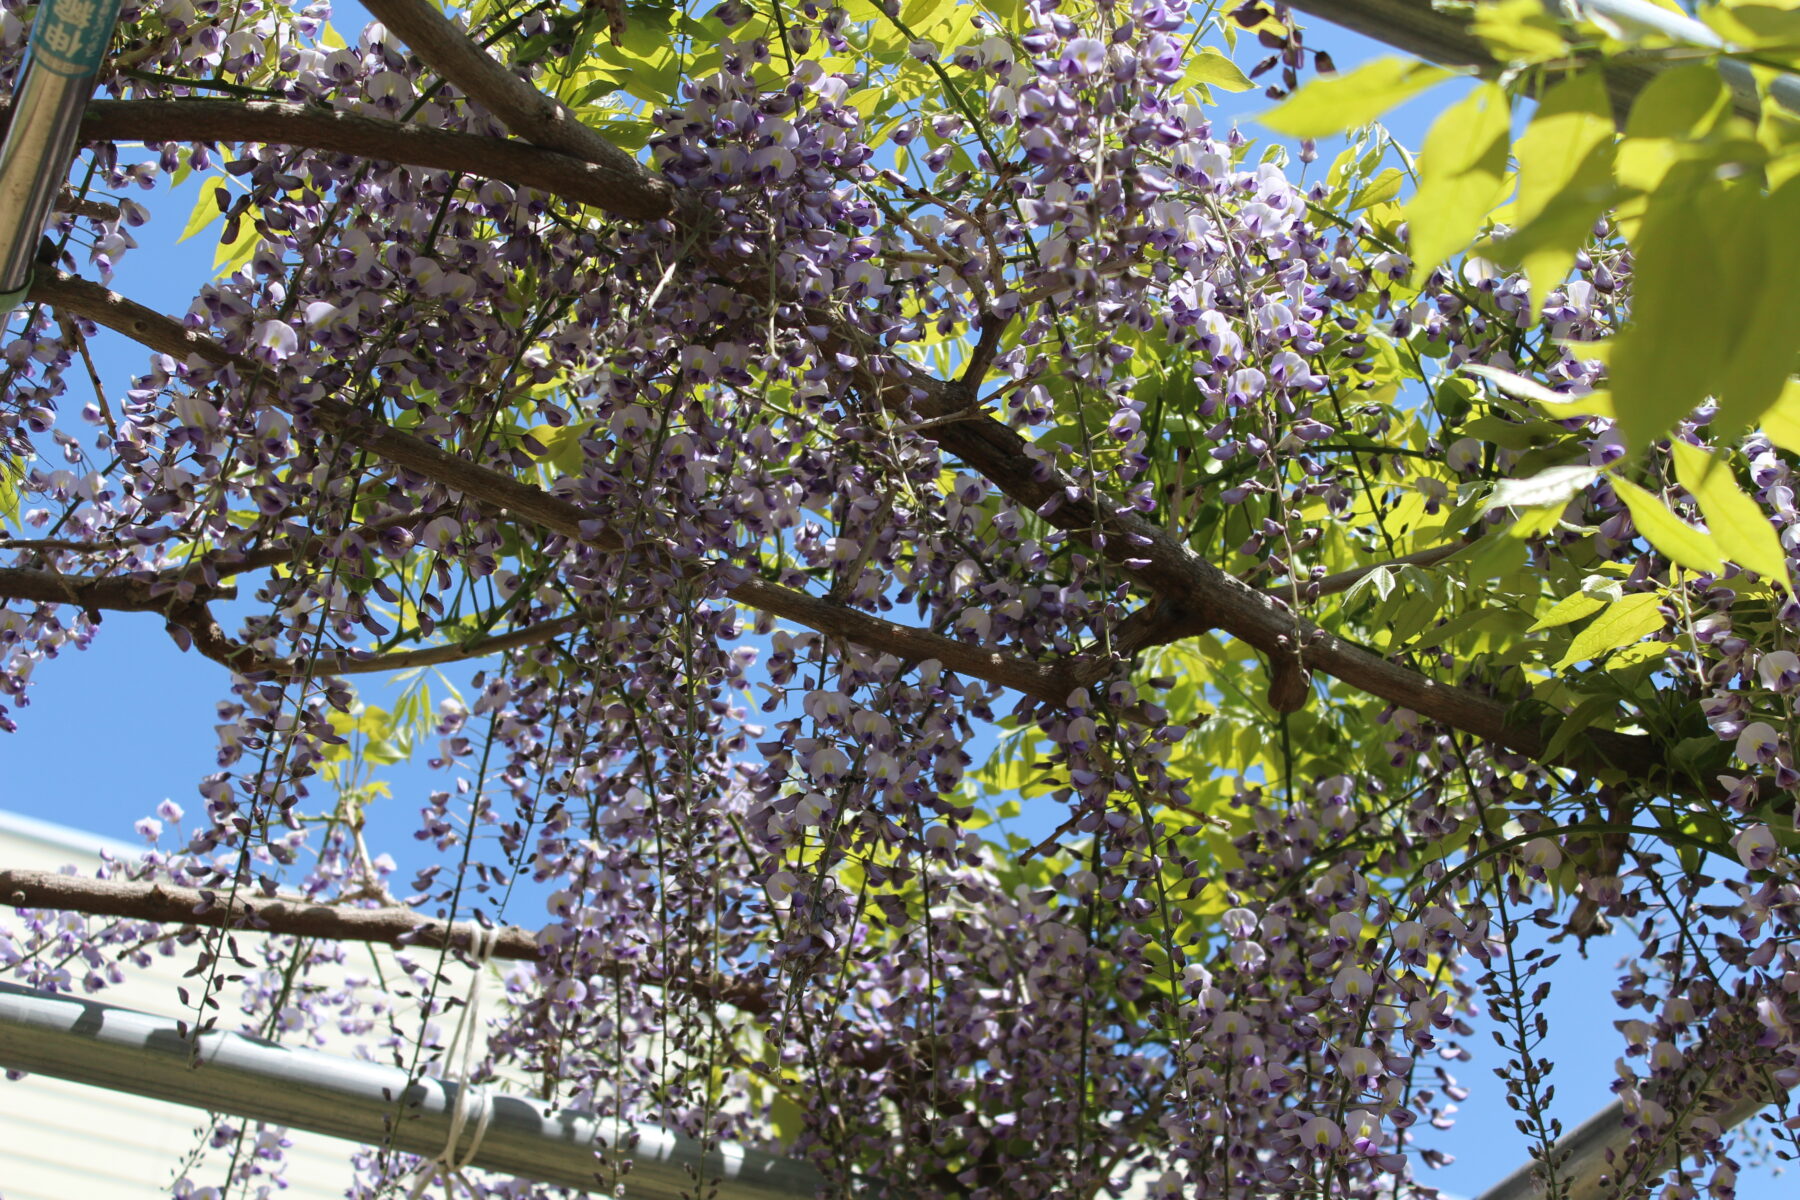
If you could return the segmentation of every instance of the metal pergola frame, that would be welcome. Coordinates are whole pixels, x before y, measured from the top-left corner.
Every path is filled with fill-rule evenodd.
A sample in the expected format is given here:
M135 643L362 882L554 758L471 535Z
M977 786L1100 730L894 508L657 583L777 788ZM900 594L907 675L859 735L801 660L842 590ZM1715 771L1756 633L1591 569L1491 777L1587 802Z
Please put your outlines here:
M1472 28L1466 9L1439 8L1432 0L1284 0L1289 6L1416 56L1442 65L1491 70L1502 67ZM1543 0L1547 11L1562 18L1589 15L1639 37L1667 37L1704 49L1725 49L1724 40L1702 21L1665 9L1647 0ZM1661 68L1658 63L1647 61L1609 63L1606 69L1609 90L1619 111L1627 110L1632 99ZM1741 113L1753 118L1760 112L1756 80L1748 65L1730 58L1720 58L1717 66ZM1788 109L1800 112L1800 78L1785 74L1769 83L1770 94Z
M459 1085L374 1064L216 1031L188 1038L173 1020L0 982L0 1066L423 1155L444 1150ZM673 1200L703 1181L716 1182L719 1200L794 1200L815 1194L822 1179L809 1165L730 1145L708 1147L669 1131L544 1106L518 1097L495 1095L492 1118L470 1165L584 1190L612 1183L601 1174L625 1157L632 1163L625 1187L642 1200ZM0 315L14 308L28 287L39 235L67 175L81 118L122 0L42 0L0 151ZM1481 68L1498 67L1460 13L1436 9L1431 0L1288 0L1291 6L1434 62ZM1561 1171L1572 1200L1598 1195L1611 1158L1631 1140L1622 1104L1613 1104L1558 1143L1568 1154ZM1705 48L1722 45L1708 26L1643 0L1545 0L1552 12L1594 14L1632 33L1671 36ZM1654 75L1654 64L1619 65L1608 71L1615 101L1623 105ZM1541 1193L1530 1163L1484 1194L1481 1200L1528 1200ZM1722 58L1718 66L1743 110L1754 110L1757 89L1746 65ZM1712 1117L1726 1128L1745 1120L1777 1097L1744 1095L1723 1101ZM1784 75L1769 86L1780 102L1800 112L1800 80Z
M0 982L0 1066L237 1117L427 1156L445 1151L460 1085L432 1077L414 1078L401 1069L217 1030L193 1038L173 1019ZM549 1106L519 1097L491 1092L492 1118L467 1165L580 1190L602 1191L621 1181L632 1200L675 1200L712 1183L717 1200L804 1200L816 1195L824 1180L809 1164L729 1144L708 1146L672 1131ZM1558 1142L1559 1175L1569 1200L1600 1200L1612 1165L1633 1139L1623 1105L1615 1102ZM1707 1115L1722 1128L1735 1127L1777 1097L1748 1093L1719 1099ZM1530 1162L1487 1191L1479 1200L1536 1200L1544 1191ZM902 1197L906 1191L868 1181L870 1194Z
M421 1155L434 1156L445 1149L460 1085L435 1078L412 1078L402 1069L225 1032L187 1036L176 1020L0 982L0 1068L22 1071ZM700 1184L717 1184L719 1200L797 1200L815 1195L822 1178L807 1164L732 1145L704 1146L691 1138L652 1126L625 1123L491 1091L492 1117L469 1166L582 1190L605 1192L617 1181L610 1171L629 1162L623 1181L634 1199L669 1200L703 1191ZM459 1140L464 1150L474 1139L467 1133Z

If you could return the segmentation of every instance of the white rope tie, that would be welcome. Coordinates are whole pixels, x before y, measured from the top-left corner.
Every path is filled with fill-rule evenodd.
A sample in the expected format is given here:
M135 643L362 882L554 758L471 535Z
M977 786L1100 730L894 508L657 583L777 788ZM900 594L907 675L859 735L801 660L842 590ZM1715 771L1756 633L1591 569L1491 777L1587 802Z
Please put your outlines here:
M477 1060L475 1049L480 1027L480 1001L484 976L498 941L499 930L471 922L466 925L474 970L466 1000L449 1043L451 1057L446 1065L446 1080L456 1085L445 1149L417 1166L408 1200L419 1200L435 1180L442 1178L449 1196L454 1194L454 1182L461 1182L473 1195L473 1189L462 1173L477 1154L494 1112L492 1098L486 1086L470 1082ZM472 1118L473 1130L467 1149L459 1156L456 1151L463 1131Z

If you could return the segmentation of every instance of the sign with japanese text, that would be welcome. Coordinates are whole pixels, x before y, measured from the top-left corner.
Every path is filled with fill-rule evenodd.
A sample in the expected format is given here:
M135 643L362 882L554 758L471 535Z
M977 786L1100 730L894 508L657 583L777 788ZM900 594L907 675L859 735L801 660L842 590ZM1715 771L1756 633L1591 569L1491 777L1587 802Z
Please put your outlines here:
M39 69L61 76L86 76L97 71L111 36L123 0L43 0L31 33L30 52Z

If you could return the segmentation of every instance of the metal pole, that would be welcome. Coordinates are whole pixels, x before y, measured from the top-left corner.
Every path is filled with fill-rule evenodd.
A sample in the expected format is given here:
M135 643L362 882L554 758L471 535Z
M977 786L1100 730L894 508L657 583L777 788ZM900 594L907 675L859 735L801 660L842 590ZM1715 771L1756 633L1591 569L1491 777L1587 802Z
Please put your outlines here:
M1474 34L1467 11L1441 11L1429 0L1288 0L1291 6L1424 59L1448 65L1482 68L1500 66L1483 41ZM1725 48L1719 36L1701 21L1662 8L1648 0L1545 0L1546 7L1560 17L1581 10L1636 35L1667 36L1707 49ZM1655 73L1655 68L1642 62L1616 62L1608 65L1607 74L1613 97L1621 112ZM1718 64L1740 112L1754 118L1760 112L1750 67L1723 57ZM1800 78L1784 74L1769 84L1770 94L1785 107L1800 113Z
M20 303L29 284L39 236L65 180L74 151L79 124L123 0L41 0L31 33L25 63L21 68L4 142L0 144L0 313L9 312Z
M458 1085L431 1078L413 1080L401 1069L295 1048L232 1033L212 1032L194 1041L181 1035L174 1020L0 982L0 1066L370 1144L384 1144L409 1153L435 1155L444 1149ZM709 1149L678 1133L545 1106L516 1096L494 1095L491 1121L472 1166L576 1189L611 1193L620 1165L631 1164L622 1181L633 1200L672 1200L704 1190L699 1182L716 1183L718 1200L811 1200L823 1182L811 1166L728 1144Z

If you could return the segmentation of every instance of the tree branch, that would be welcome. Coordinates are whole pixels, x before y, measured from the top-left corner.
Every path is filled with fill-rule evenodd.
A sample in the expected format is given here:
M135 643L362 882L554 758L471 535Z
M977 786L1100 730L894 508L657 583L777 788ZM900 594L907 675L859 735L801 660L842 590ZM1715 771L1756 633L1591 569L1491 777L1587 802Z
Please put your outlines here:
M795 590L754 578L723 589L728 598L830 635L911 661L937 659L947 669L1014 689L1049 703L1061 704L1069 693L1068 675L1061 665L1018 658L924 630L908 627ZM311 411L321 426L380 457L468 497L589 546L606 551L624 551L624 541L581 506L389 427L340 400L317 400ZM218 365L232 365L251 374L260 368L176 321L91 282L60 272L43 272L32 282L30 298L89 318L147 346L182 359L191 354ZM247 649L227 640L208 615L189 608L177 622L194 634L196 648L227 665L242 661ZM259 657L255 670L280 670Z
M1015 501L1040 510L1055 497L1056 508L1046 514L1051 524L1089 540L1104 536L1108 553L1130 577L1161 599L1158 636L1168 641L1218 627L1278 662L1295 662L1436 720L1542 761L1549 737L1538 724L1512 721L1506 703L1437 681L1338 638L1198 556L1169 533L1128 511L1101 513L1089 499L1065 500L1073 483L1060 472L1039 473L1018 433L995 419L973 416L929 425L928 436L978 470ZM580 122L570 110L503 65L429 5L417 0L369 0L368 9L444 78L489 109L514 133L542 146L608 167L623 178L651 179L636 161ZM871 392L892 408L911 406L928 422L966 411L968 390L911 372L882 377L865 372ZM1585 770L1657 771L1650 738L1601 731L1590 735L1553 764ZM946 666L1050 698L1035 669L995 677L993 663L971 663L963 645L937 637L947 653L935 654ZM344 436L398 463L414 438L345 426ZM837 624L864 627L855 639L874 648L887 648L870 639L912 633L915 640L937 638L858 614ZM763 594L757 607L806 623L796 612L811 608L813 598L784 590ZM428 446L440 469L466 473L484 470ZM556 514L503 504L552 529ZM343 406L338 421L369 420ZM378 449L369 439L387 437L390 450ZM535 490L507 479L514 493ZM1047 669L1059 684L1070 675Z
M1194 553L1184 542L1127 509L1103 514L1086 495L1068 499L1075 482L1059 470L1039 471L1018 432L994 419L973 415L968 419L933 426L927 435L980 472L1016 502L1046 513L1050 524L1090 541L1103 534L1108 554L1126 574L1160 599L1156 628L1137 650L1219 628L1275 660L1294 659L1360 690L1550 765L1672 782L1648 736L1593 730L1553 761L1547 758L1550 731L1538 723L1514 721L1504 701L1442 683L1330 634ZM1079 667L1020 659L898 624L775 585L753 579L725 590L728 597L827 634L911 660L937 658L948 669L1005 686L1054 704L1064 703ZM362 448L452 489L598 549L621 550L624 542L577 505L396 430L340 401L323 400L313 410L320 424ZM57 271L36 278L29 296L94 320L159 351L254 371L257 366L177 322L91 282ZM951 386L916 374L870 377L870 392L892 407L908 404L926 418L963 410Z
M470 929L465 921L452 926L406 907L354 908L282 897L254 898L168 884L96 879L35 870L0 869L0 902L18 909L41 909L177 925L242 930L332 941L384 944L404 948L470 950ZM718 976L674 983L680 991L758 1015L769 1012L773 1003L761 983ZM497 959L535 962L555 950L556 942L519 926L500 926L492 955ZM667 982L621 964L613 974L653 985Z
M1681 782L1661 760L1651 737L1593 730L1552 760L1547 753L1552 730L1539 722L1513 720L1509 703L1438 681L1335 636L1291 611L1284 602L1239 580L1198 555L1181 539L1126 508L1103 512L1064 471L1043 469L1027 452L1027 443L1015 430L991 417L976 417L930 427L924 434L977 470L1015 502L1041 513L1049 523L1100 548L1127 576L1158 598L1154 629L1141 631L1140 650L1219 628L1280 663L1296 660L1307 670L1323 672L1355 688L1548 765L1589 772L1608 771L1665 784ZM917 377L869 381L889 406L911 402L912 411L928 419L963 409L953 385Z
M0 600L22 600L54 604L71 604L93 611L164 612L189 602L174 591L184 580L187 572L169 572L147 581L123 575L101 577L64 574L56 571L26 568L0 568ZM210 597L229 598L235 590L227 588L201 588L202 593Z
M195 651L243 675L295 678L303 674L339 676L384 673L475 659L549 641L578 627L579 619L574 615L463 643L449 643L404 651L367 655L339 652L322 655L306 665L291 659L271 659L225 634L205 604L191 604L174 609L168 614L170 624L187 631Z
M367 0L364 7L440 76L487 109L516 135L533 143L610 169L621 177L635 176L667 198L674 194L667 184L654 183L636 160L582 123L572 111L499 62L431 5L417 0Z
M251 142L286 145L446 171L465 172L543 191L628 219L649 220L668 215L674 208L674 189L649 176L631 161L603 163L525 143L361 116L311 105L216 99L92 101L83 118L80 135L84 141L207 142ZM5 123L5 105L0 104L0 127Z

